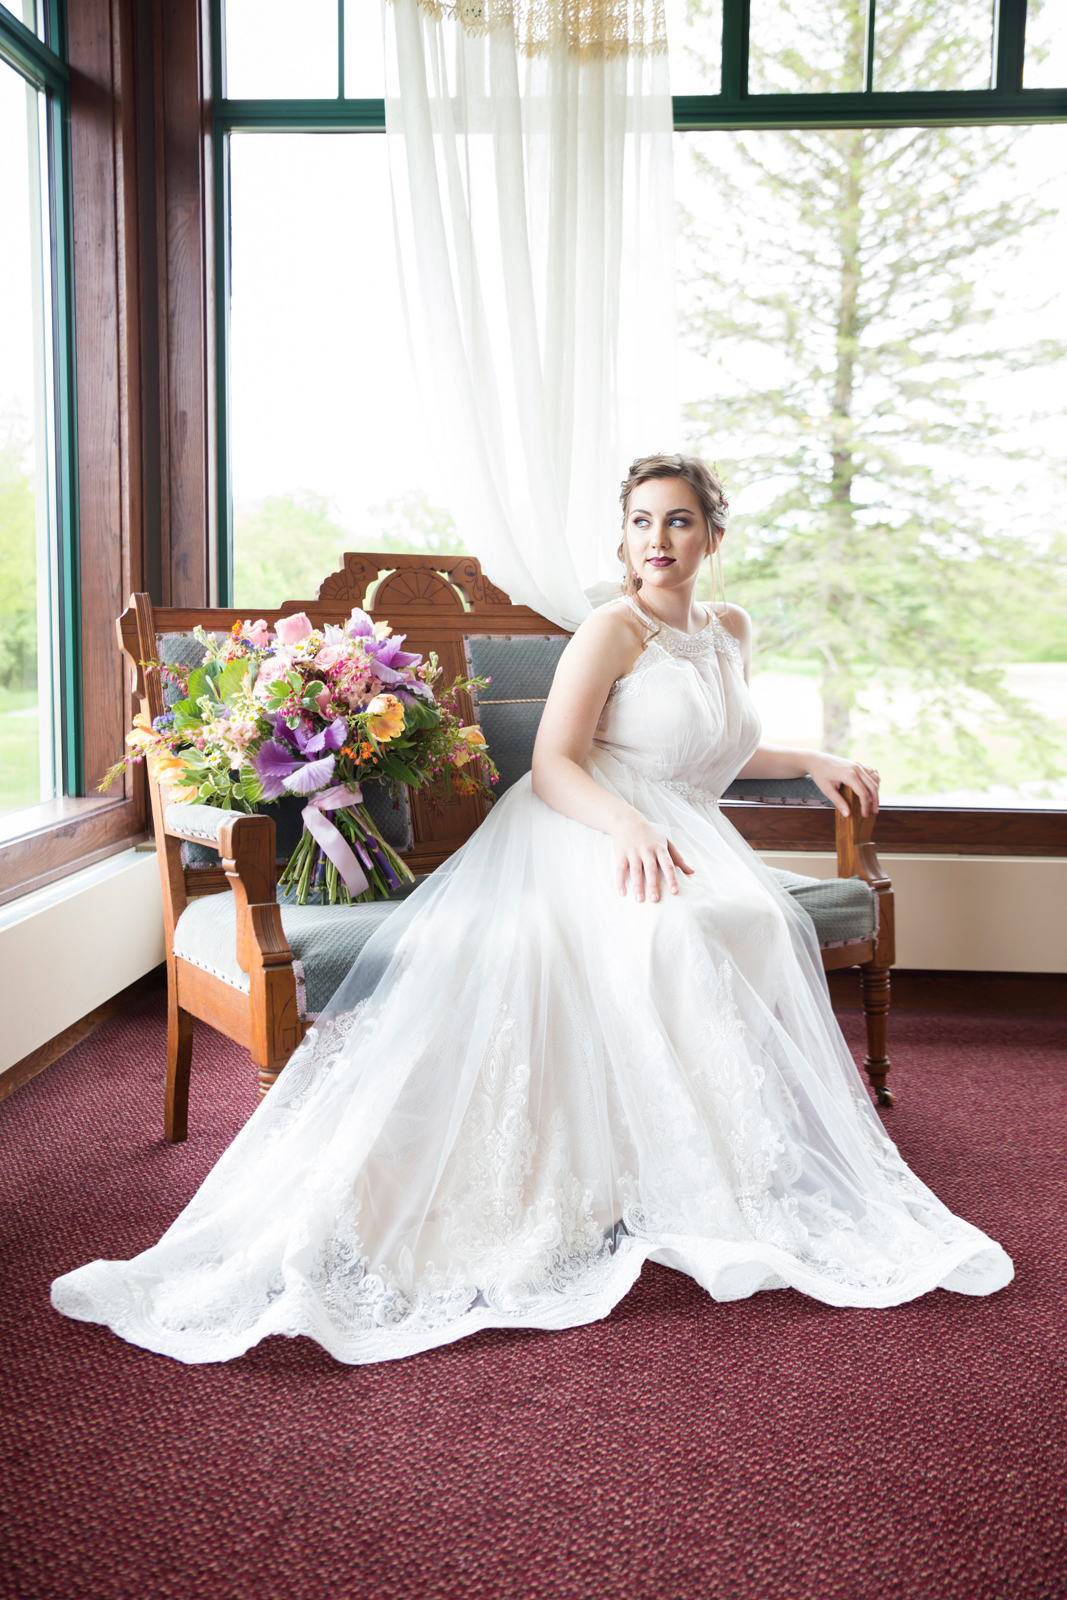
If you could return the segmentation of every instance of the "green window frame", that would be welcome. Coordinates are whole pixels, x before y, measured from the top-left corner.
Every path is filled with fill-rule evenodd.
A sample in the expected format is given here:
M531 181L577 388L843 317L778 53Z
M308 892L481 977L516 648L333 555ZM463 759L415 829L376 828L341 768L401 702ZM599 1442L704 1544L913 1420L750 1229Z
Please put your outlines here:
M997 0L993 19L990 88L952 91L874 91L873 86L878 0L867 0L866 85L862 91L831 94L749 94L750 0L723 0L721 88L717 95L673 97L675 131L852 127L992 125L1067 121L1067 88L1024 89L1023 78L1027 0ZM215 205L216 293L218 603L233 604L232 502L229 461L229 134L235 131L288 132L379 132L385 129L385 100L345 96L345 0L337 0L337 95L313 99L230 99L225 96L225 0L211 0Z
M66 17L64 0L38 0L44 19L44 41L4 7L0 6L0 58L33 87L45 93L47 106L48 222L51 249L52 349L50 353L54 372L57 545L60 705L58 788L63 795L80 796L84 793L77 456L73 274L73 247L69 79L66 57Z

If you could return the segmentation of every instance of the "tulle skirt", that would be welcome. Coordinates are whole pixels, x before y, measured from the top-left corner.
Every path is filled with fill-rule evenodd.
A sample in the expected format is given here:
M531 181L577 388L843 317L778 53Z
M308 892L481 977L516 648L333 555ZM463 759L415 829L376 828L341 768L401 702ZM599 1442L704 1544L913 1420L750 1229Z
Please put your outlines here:
M385 922L270 1093L160 1243L129 1262L96 1261L55 1281L52 1303L67 1316L106 1324L131 1343L192 1363L233 1359L269 1334L309 1335L343 1363L407 1356L487 1327L567 1328L606 1316L650 1259L689 1274L717 1301L789 1285L832 1306L886 1307L939 1287L980 1296L1008 1284L1013 1268L1002 1247L949 1211L906 1165L881 1126L833 1016L812 925L709 799L643 776L602 750L589 759L594 778L666 828L696 872L656 905L617 895L612 841L546 807L525 778L508 793L474 837Z

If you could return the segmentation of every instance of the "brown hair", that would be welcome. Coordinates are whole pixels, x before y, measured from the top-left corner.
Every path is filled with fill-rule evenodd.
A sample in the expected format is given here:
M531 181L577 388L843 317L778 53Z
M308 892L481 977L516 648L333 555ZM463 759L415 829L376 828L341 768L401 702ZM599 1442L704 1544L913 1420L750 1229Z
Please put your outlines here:
M626 551L625 529L630 497L639 485L650 480L676 478L683 480L693 491L699 502L706 521L710 548L715 546L714 533L721 535L725 532L729 510L720 477L698 456L656 454L635 460L621 486L620 501L622 507L623 537L617 555L624 567L623 593L635 599L643 580L634 577Z

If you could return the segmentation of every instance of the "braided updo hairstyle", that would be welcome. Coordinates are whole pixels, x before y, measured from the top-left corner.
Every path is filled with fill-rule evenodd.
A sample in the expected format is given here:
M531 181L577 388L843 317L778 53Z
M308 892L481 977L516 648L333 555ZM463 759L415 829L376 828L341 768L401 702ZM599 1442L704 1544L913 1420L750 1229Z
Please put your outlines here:
M669 455L657 454L635 460L621 486L620 501L622 509L623 539L619 546L618 557L624 568L623 593L635 598L643 580L634 576L626 551L625 532L629 501L634 490L642 483L656 479L680 478L691 488L698 499L706 521L709 537L709 555L726 529L729 510L720 478L700 457L679 454Z

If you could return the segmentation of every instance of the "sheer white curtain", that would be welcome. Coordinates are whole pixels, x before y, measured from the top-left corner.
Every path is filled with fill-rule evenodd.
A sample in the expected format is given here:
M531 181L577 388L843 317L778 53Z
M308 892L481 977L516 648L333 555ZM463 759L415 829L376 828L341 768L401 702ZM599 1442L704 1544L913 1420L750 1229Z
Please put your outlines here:
M677 448L672 122L661 0L530 0L386 0L388 83L386 107L398 259L419 393L411 425L421 420L441 469L442 490L466 543L510 597L573 629L590 610L587 588L620 578L618 485L633 455Z

